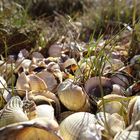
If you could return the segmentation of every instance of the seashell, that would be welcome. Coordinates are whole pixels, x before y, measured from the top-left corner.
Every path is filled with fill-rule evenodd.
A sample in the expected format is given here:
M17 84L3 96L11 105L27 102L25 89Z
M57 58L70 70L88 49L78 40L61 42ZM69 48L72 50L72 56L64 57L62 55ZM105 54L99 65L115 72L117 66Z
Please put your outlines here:
M67 80L63 82L59 85L57 92L59 98L63 105L70 110L77 111L82 109L83 110L87 110L85 111L89 110L89 105L87 97L87 95L85 94L80 86L76 85L71 81L73 80ZM77 101L79 100L80 102Z
M33 52L32 54L32 58L35 57L33 58L38 58L43 59L44 57L41 53L37 52Z
M111 114L115 113L122 114L120 115L126 114L126 110L123 106L122 103L121 103L117 101L112 101L104 103L104 105L101 105L99 108L100 111L104 111Z
M95 117L96 117L96 118L98 122L101 126L105 127L105 125L108 121L108 120L111 115L112 114L110 114L106 112L98 112Z
M103 72L105 74L110 72L114 72L114 71L119 69L124 66L124 64L121 60L117 59L114 59L110 58L106 63L104 67Z
M49 105L43 104L44 105L40 105L36 106L36 113L38 118L41 117L45 117L49 119L50 120L54 119L54 108L53 107Z
M110 79L105 77L101 77L101 80L100 77L93 77L89 79L88 79L85 84L85 89L87 93L89 96L89 97L91 96L98 97L102 97L102 96L106 95L111 93L113 88L112 85L111 81ZM99 88L103 88L103 95L102 94L101 89Z
M53 72L46 71L42 71L38 73L37 72L37 76L41 78L45 83L47 86L49 91L54 92L56 92L57 87L60 82L62 82L62 75L60 70L56 70Z
M9 125L5 127L0 128L0 139L3 140L62 140L62 139L58 134L58 125L56 121L54 120L44 119L44 120L40 118L39 119L35 119L30 121L22 122Z
M60 125L60 134L64 139L65 140L78 140L76 139L83 140L93 140L91 139L97 140L101 140L101 127L97 124L97 120L96 120L94 115L90 113L84 112L77 112L79 113L75 113L69 116L62 121Z
M0 127L2 127L9 124L20 122L27 121L28 119L27 115L23 112L23 108L21 107L23 107L23 103L19 97L17 96L15 96L10 99L10 100L5 106L2 111L0 115Z
M109 128L109 133L113 136L114 136L119 132L123 131L125 128L125 123L123 117L116 113L112 114L109 118L107 122L107 124L110 129Z
M29 68L31 64L31 60L30 59L20 58L22 59L18 59L15 64L15 71L14 69L15 73L18 73L20 75L21 72L29 72Z
M117 133L125 129L125 123L123 117L116 113L112 114L112 115L108 113L104 112L106 113L102 112L100 112L96 114L96 117L98 122L104 129L104 133L106 133L106 135L114 137Z
M113 89L112 94L115 94L123 96L127 94L126 93L125 89L121 86L117 84L113 84Z
M34 74L31 74L27 77L29 77L29 82L30 90L33 91L41 91L48 90L48 88L46 84L43 80L44 79L42 79L38 76Z
M125 89L129 87L132 83L133 81L133 79L130 74L129 76L128 73L123 72L119 71L121 72L117 72L111 76L111 81L115 84L117 84L121 86Z
M124 131L117 133L113 140L139 140L140 136L140 131L128 131L124 130Z
M20 90L27 91L25 90L29 91L30 89L29 83L29 79L27 75L26 76L25 72L22 72L18 78L16 84L16 89L19 95L23 97L24 95L25 97L25 92L20 92Z
M61 113L60 114L58 118L58 122L59 124L66 118L72 114L76 113L73 111L65 111Z
M140 119L140 96L136 96L132 99L131 99L128 105L128 117L129 123L132 123Z
M127 88L126 92L127 92L126 96L140 95L140 81L137 82L133 84L129 87Z
M63 46L60 44L54 44L50 46L48 50L48 55L51 57L60 57L62 52Z
M29 91L40 91L47 90L47 86L43 80L41 78L34 74L26 75L23 71L20 76L19 76L17 80L16 87L17 90L19 95L21 96L25 96L24 93L25 92L20 92L20 90Z
M69 59L71 58L67 59L63 64L63 68L65 69L63 70L68 69L72 70L73 73L78 67L77 68L77 63L74 58Z
M54 93L47 91L37 92L33 91L35 92L29 92L29 99L31 99L38 105L47 104L52 105L55 109L55 115L58 116L60 114L61 110L59 101L57 97Z

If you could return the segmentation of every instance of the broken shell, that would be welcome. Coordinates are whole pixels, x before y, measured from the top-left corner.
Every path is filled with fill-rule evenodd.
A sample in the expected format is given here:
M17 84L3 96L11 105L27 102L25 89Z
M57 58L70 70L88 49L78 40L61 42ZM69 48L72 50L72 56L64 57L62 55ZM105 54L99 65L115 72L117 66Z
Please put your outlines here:
M23 92L20 92L20 90L29 91L42 91L47 90L47 86L43 80L41 78L34 74L26 75L23 71L20 76L19 76L17 80L16 87L17 90L19 95L21 96L25 96Z
M97 97L101 97L103 96L111 93L113 88L112 85L111 80L109 78L103 77L99 78L101 77L93 77L89 79L88 79L85 84L85 89L87 93L89 96L89 97L92 96ZM101 87L103 90L103 94L102 96Z
M80 86L74 84L72 80L67 80L63 82L59 85L57 92L59 98L63 105L70 110L77 111L81 109L89 110L89 105L87 99L87 95L85 94ZM79 101L81 102L78 102Z
M3 140L62 140L62 139L57 133L58 129L58 125L56 121L54 120L44 120L40 118L39 119L23 122L12 124L5 127L0 128L0 139Z
M34 91L35 92L30 92L29 94L29 98L33 100L34 100L34 101L37 105L46 104L52 105L54 107L56 115L57 116L60 114L61 110L59 101L56 95L53 93L49 91L36 92Z
M135 96L134 98L130 100L128 107L128 117L129 123L132 123L140 119L140 96Z
M0 127L2 127L9 124L20 122L27 121L28 119L27 115L24 113L22 107L23 107L23 103L19 97L17 96L15 96L10 99L10 100L5 106L2 111L0 115Z
M76 139L83 140L90 140L92 139L97 140L101 140L101 127L97 124L97 120L96 120L94 115L90 113L84 112L77 112L79 113L75 113L69 116L61 122L60 127L60 134L64 139L65 140L78 140Z

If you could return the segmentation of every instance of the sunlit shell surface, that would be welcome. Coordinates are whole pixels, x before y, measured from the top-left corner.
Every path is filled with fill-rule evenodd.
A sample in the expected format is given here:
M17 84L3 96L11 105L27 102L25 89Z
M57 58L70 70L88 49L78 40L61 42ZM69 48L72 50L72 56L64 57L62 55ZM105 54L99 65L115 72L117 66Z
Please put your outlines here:
M86 98L87 100L86 95L87 94L85 94L80 86L76 85L70 80L67 80L63 82L59 85L57 92L58 94L58 96L60 100L64 105L66 107L70 110L72 110L76 111L80 109L84 108L85 105L87 105Z
M94 115L86 112L77 112L79 113L75 113L69 116L61 122L60 127L60 134L64 139L65 140L101 140L101 127L97 124L97 120L96 120Z
M0 139L3 140L62 140L62 139L57 133L58 129L58 125L54 120L50 120L50 119L45 121L39 120L37 121L35 120L23 122L12 124L5 127L0 128Z
M0 127L10 124L14 123L19 122L27 121L28 120L27 115L23 112L22 105L23 107L23 102L21 100L18 96L15 96L11 98L9 102L5 106L1 112L0 117Z
M52 106L44 104L45 105L39 105L36 107L36 111L37 117L47 117L49 119L54 119L54 110Z
M55 75L52 73L47 71L42 71L42 72L37 73L38 77L40 77L46 84L48 88L49 91L55 91L58 85L58 82L57 82L57 77L55 78ZM58 80L60 80L58 79ZM59 82L60 82L60 81Z

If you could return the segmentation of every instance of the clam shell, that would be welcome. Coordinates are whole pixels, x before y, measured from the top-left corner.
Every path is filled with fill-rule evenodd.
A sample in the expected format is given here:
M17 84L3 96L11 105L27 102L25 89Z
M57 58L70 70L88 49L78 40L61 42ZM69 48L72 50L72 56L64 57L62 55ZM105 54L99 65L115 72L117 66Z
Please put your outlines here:
M0 115L0 127L10 124L20 122L27 121L28 119L27 115L23 112L22 105L23 107L23 102L21 100L18 96L15 96L10 99L10 100L5 106L2 111Z
M109 94L111 93L113 88L112 85L111 81L110 79L105 77L101 77L101 79L98 77L93 77L89 79L88 79L85 84L85 89L87 93L89 96L92 95L96 97L100 97L104 96L104 95ZM103 93L104 94L103 96L101 91L100 88L100 84L103 89Z
M135 96L134 98L130 100L128 107L128 116L129 124L131 122L132 123L140 119L140 96Z
M116 135L113 140L139 140L140 138L140 131L129 131L123 130L125 131L120 132L117 134Z
M60 127L60 134L64 139L65 140L78 140L76 139L83 140L93 140L91 139L97 140L101 140L101 132L100 127L97 123L97 120L96 120L94 115L90 113L84 112L77 112L79 113L75 113L69 116L61 122Z
M44 71L37 73L37 76L41 78L45 83L47 86L49 91L54 92L55 92L57 87L60 82L62 82L62 76L60 70L58 70L59 73L61 77L59 77L55 76L55 73L46 71ZM56 74L58 74L57 72Z
M52 120L47 120L47 118L44 122L42 119L37 119L39 120L34 120L23 122L12 124L5 127L0 128L0 139L3 140L62 140L62 139L57 133L58 129L58 125L56 121Z
M46 117L51 120L54 119L54 108L52 106L44 104L45 105L40 105L36 106L36 111L37 117Z
M113 136L112 137L114 136L119 132L125 129L125 123L123 117L116 113L112 114L112 115L108 113L100 112L96 114L96 117L99 124L104 127L104 129L105 133L109 136Z
M87 97L86 94L85 94L80 86L76 85L71 81L73 80L67 80L63 82L59 85L57 92L59 98L63 105L70 110L77 111L83 108L86 110L86 109L88 110L89 109L89 105L87 101Z
M43 91L48 89L47 85L46 84L41 78L34 74L26 75L23 71L20 76L18 78L16 84L16 88L18 92L19 95L21 96L25 96L24 92L20 92L20 90L29 91Z

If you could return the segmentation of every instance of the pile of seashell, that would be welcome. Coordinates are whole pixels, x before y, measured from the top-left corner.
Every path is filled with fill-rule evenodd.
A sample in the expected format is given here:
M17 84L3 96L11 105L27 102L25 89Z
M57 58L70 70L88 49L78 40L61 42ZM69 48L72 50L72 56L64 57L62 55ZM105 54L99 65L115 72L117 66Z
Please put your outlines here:
M97 74L98 69L95 67L102 61L100 57L96 63L96 50L89 51L91 52L89 57L88 47L84 44L80 44L72 42L71 44L57 43L49 47L47 52L49 56L45 57L40 53L38 52L29 53L26 49L20 51L16 59L13 57L9 57L7 61L0 60L0 110L0 140L80 140L140 140L140 83L138 79L140 78L139 70L140 66L139 61L140 56L136 56L132 58L129 65L125 66L122 60L110 57L103 67L101 65L102 72L101 74Z

